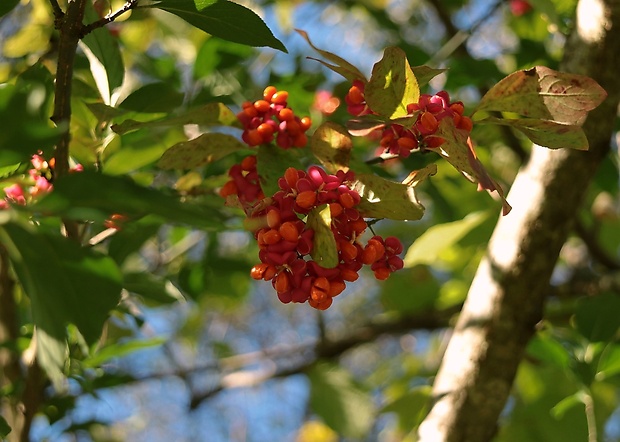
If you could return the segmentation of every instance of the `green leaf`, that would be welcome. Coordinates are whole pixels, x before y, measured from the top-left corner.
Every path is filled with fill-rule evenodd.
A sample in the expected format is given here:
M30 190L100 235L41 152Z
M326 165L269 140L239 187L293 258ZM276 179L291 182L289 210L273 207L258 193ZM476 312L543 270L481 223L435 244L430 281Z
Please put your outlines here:
M364 91L367 104L377 114L390 118L405 117L408 113L406 105L419 102L420 90L416 78L407 60L406 55L401 49L394 47L389 47L385 49L383 58L374 65L371 77Z
M620 345L616 344L610 344L602 353L597 367L596 380L603 381L620 373Z
M422 65L420 66L416 66L411 68L414 74L420 88L428 84L430 80L431 80L438 75L442 73L447 71L447 69L439 69L428 67L430 66Z
M90 219L102 221L114 213L122 214L130 218L138 218L149 214L156 215L169 222L185 224L207 229L221 227L222 215L209 207L183 203L175 196L155 189L140 186L127 177L116 177L88 171L63 176L55 181L53 191L34 204L24 209L45 214L63 216L74 219Z
M410 431L419 425L427 414L430 409L432 401L432 386L426 386L415 387L404 395L398 398L385 406L381 409L381 413L394 413L398 416L399 422L399 427L404 431Z
M133 253L136 253L147 240L155 235L160 229L163 223L161 218L153 216L146 216L136 221L126 223L121 230L116 232L110 240L108 248L108 254L116 261L119 266Z
M6 421L1 415L0 417L0 437L3 438L7 436L12 430L8 423ZM0 16L3 15L5 14L0 14Z
M43 233L11 223L0 226L0 238L5 246L19 280L30 299L34 323L38 331L37 337L38 341L37 350L45 369L56 379L64 361L64 353L67 324L74 324L89 344L94 343L99 337L110 310L116 306L120 298L122 276L115 262L111 259L62 236Z
M278 147L272 144L264 144L259 146L257 156L257 170L261 180L261 186L265 195L270 196L280 190L278 186L278 178L283 177L287 167L293 167L297 169L305 170L305 168L301 163L298 150L291 149L285 150Z
M183 103L184 95L176 90L172 85L166 82L158 82L145 85L133 92L124 100L119 105L119 107L136 112L149 113L165 113L170 112L178 107Z
M569 410L578 405L584 405L584 391L579 391L574 394L566 397L556 404L550 411L551 415L556 419L562 419Z
M461 220L448 223L440 224L429 227L422 235L418 237L408 249L404 259L405 267L411 267L422 264L433 265L438 261L442 253L460 241L465 235L485 221L489 216L489 212L475 212L468 215Z
M136 340L112 344L104 347L99 350L92 356L84 360L81 364L86 368L95 368L114 358L120 358L140 350L159 346L166 342L166 338L150 338L152 339L140 340Z
M620 325L620 297L612 293L603 293L601 295L580 299L576 308L575 321L575 325L578 331L587 339L591 342L599 342L611 339L616 333Z
M165 169L191 169L203 166L231 154L239 151L248 150L248 146L233 136L219 133L205 133L194 139L178 143L166 150L158 162L158 167Z
M543 66L537 66L530 69L518 71L506 77L494 86L484 95L475 111L492 111L513 112L526 117L534 119L552 120L563 124L582 124L588 112L598 106L606 97L607 93L595 80L585 76L559 72Z
M120 124L113 125L112 130L119 134L124 134L128 132L142 128L152 128L176 126L181 126L189 124L196 124L202 126L234 126L238 127L239 123L235 114L228 107L221 103L209 103L198 108L191 109L179 115L166 117L161 119L145 122L141 122L129 119L124 121Z
M348 120L346 124L348 132L354 136L368 136L375 130L384 128L388 123L389 120L374 114L369 114L365 115L362 115Z
M362 438L372 427L374 420L374 408L371 395L355 383L348 371L337 365L325 362L321 362L314 365L308 373L311 385L309 404L313 411L322 418L327 425L342 436L350 438Z
M312 152L325 168L328 171L333 174L340 170L347 170L351 152L353 145L350 137L343 127L327 121L317 128L310 140L310 148Z
M415 191L415 187L419 181L436 172L436 165L432 164L419 171L419 179L406 184L391 181L373 174L357 174L353 189L360 194L361 200L358 209L365 218L384 218L396 220L418 220L424 215L424 208L418 200Z
M445 159L468 179L473 182L478 184L478 190L497 191L502 200L503 206L503 215L509 214L511 208L504 196L504 192L499 184L493 180L477 157L470 137L468 132L455 127L453 119L445 118L440 121L438 130L435 135L445 140L439 147L431 148L427 147L426 149L437 153Z
M307 33L303 30L295 29L308 43L311 47L322 55L327 60L336 64L327 63L327 62L309 57L317 61L333 71L341 75L346 79L351 82L359 80L366 84L367 81L365 75L356 67L342 58L328 51L317 48L311 41Z
M563 124L552 121L526 118L516 119L508 119L489 117L482 120L476 121L476 124L495 124L508 126L518 130L528 137L533 142L541 146L555 149L558 148L570 148L580 150L588 150L589 146L587 138L581 127L577 125Z
M106 27L102 27L94 30L85 36L81 41L83 43L81 47L84 51L89 61L91 72L95 80L98 89L105 103L110 105L110 99L114 90L122 85L125 72L123 61L120 50L118 40L114 38ZM85 13L85 19L89 22L93 22L100 19L91 2L87 2Z
M0 4L0 17L4 16L5 15L11 11L19 4L20 0L3 0ZM0 436L4 436L2 433L2 428L0 428ZM1 426L1 421L0 424ZM9 430L10 432L10 427Z
M430 270L428 266L417 266L392 273L389 278L381 283L380 295L381 301L386 310L395 310L401 313L410 313L428 310L436 306L440 292L440 285Z
M308 215L306 224L310 228L314 230L313 243L313 247L311 252L311 256L314 261L322 267L327 268L334 268L339 264L339 259L336 241L334 234L331 229L331 217L329 205L324 205L312 209Z
M150 301L154 301L158 304L169 304L183 299L178 290L172 286L170 281L159 278L152 274L141 272L124 273L123 286L129 292L137 294Z
M528 344L527 349L527 354L534 359L552 364L562 369L566 369L569 365L570 359L568 352L560 343L547 333L542 332L538 332Z
M268 46L287 53L285 46L272 33L260 17L249 9L234 2L222 0L163 0L156 3L144 6L158 8L176 15L196 27L216 37L233 42L256 47Z

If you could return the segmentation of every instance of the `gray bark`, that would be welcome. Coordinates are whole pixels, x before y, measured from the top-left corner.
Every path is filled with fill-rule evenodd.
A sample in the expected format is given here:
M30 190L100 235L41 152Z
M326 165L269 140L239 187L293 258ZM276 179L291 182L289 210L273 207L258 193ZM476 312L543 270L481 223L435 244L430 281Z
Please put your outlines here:
M513 209L509 215L500 219L489 243L487 252L478 269L433 386L434 405L419 429L420 442L482 442L491 440L497 431L497 421L510 393L514 378L526 346L543 314L544 301L549 291L549 281L561 248L568 236L589 184L601 162L609 152L611 135L619 101L620 83L617 79L620 66L620 2L616 0L580 0L577 13L577 25L567 42L562 71L592 76L608 93L608 99L591 113L583 126L590 143L590 151L552 150L534 146L531 158L519 173L508 196Z

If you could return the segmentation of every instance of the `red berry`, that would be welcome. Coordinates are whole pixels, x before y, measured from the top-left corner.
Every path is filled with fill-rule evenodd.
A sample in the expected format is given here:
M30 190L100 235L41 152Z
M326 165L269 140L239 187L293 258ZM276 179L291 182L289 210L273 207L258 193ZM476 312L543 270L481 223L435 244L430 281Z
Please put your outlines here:
M295 200L296 204L300 207L304 209L309 209L314 206L316 202L317 196L315 191L308 190L298 194Z

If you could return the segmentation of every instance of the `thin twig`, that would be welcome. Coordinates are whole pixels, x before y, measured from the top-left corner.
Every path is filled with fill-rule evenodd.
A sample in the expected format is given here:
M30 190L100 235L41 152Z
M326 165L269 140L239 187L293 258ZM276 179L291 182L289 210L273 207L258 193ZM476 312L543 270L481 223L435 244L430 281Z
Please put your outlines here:
M138 6L138 0L128 0L122 7L115 11L96 21L84 26L82 30L81 36L82 38L87 35L94 30L102 27L116 20L118 17L134 8Z
M64 12L61 8L57 0L49 0L51 6L53 11L53 13L55 20L55 26L58 30L62 19L64 16Z

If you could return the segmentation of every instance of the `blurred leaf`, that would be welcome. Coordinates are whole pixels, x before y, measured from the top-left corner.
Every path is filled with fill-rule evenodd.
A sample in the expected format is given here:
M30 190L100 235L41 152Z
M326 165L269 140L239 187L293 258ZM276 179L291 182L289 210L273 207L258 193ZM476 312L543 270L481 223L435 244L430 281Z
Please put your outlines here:
M292 149L285 150L270 144L264 144L259 146L257 156L257 170L260 177L260 183L264 193L267 196L275 194L279 190L278 183L278 178L283 177L287 167L293 167L297 169L305 170L305 168L301 163L298 150Z
M110 104L110 99L112 94L115 89L121 86L124 78L125 70L119 46L118 40L111 35L109 29L105 27L102 27L94 30L82 38L83 47L81 46L89 60L91 72L103 99L106 104ZM87 22L95 22L100 18L91 2L86 3L85 18Z
M240 45L216 38L210 38L205 41L199 49L195 59L193 72L194 78L204 78L216 71L220 71L241 66L245 60L250 58L254 50L249 47Z
M392 273L389 278L381 283L381 300L386 309L392 310L396 310L403 313L411 313L426 310L432 308L435 304L438 298L440 288L439 284L427 266L417 266L412 268Z
M238 151L248 150L248 146L233 136L219 133L205 133L191 140L178 143L166 150L156 165L165 170L170 169L191 169L203 166Z
M124 225L122 230L116 232L110 240L108 247L108 253L117 263L120 267L129 255L137 252L147 240L157 234L163 223L162 218L150 216L146 216L134 222L129 222Z
M357 80L359 80L366 84L367 81L365 75L356 67L340 57L328 51L322 50L313 45L307 33L307 32L297 29L295 30L307 41L309 45L329 61L336 64L331 64L321 60L315 59L317 61L337 73L341 75L350 82Z
M124 121L120 124L113 125L112 130L117 133L122 134L142 128L168 127L171 126L182 126L188 124L196 124L202 126L212 126L216 125L227 126L239 126L236 115L226 106L220 103L209 103L203 106L189 110L179 115L171 116L153 121L141 122L129 119Z
M145 85L133 92L119 104L120 108L143 113L154 113L171 112L182 104L184 99L184 94L177 91L171 84L164 82L158 82Z
M38 232L31 228L25 228L16 224L8 223L0 228L0 237L8 252L13 266L24 289L30 298L33 317L40 341L37 350L45 369L50 373L53 379L57 378L58 371L64 362L66 327L69 323L75 324L87 343L92 344L99 338L104 323L110 310L115 307L120 299L121 283L121 273L113 260L88 248L81 247L75 242L59 235L51 235Z
M525 135L533 142L541 146L552 148L570 148L580 150L587 150L589 146L587 138L582 128L577 125L562 124L547 120L531 119L527 118L517 119L507 119L501 118L489 117L482 120L476 121L476 124L495 124L508 126L520 131Z
M143 349L159 346L166 342L166 338L158 337L160 338L154 338L142 340L136 340L108 345L100 349L92 356L84 360L82 363L86 368L94 368L100 366L111 359L116 358L120 358Z
M99 121L110 121L116 118L131 112L128 110L110 106L99 102L93 103L86 103L86 106L91 112Z
M406 55L401 49L394 47L389 47L385 49L383 58L374 65L371 77L364 90L366 102L372 111L388 118L395 118L408 116L407 105L411 103L417 103L420 96L420 89L415 76L407 60Z
M620 345L616 344L610 344L602 353L598 363L597 370L596 379L600 381L610 378L620 373Z
M394 413L398 416L399 426L403 431L410 431L418 426L425 417L430 409L432 401L432 387L426 385L414 388L402 396L383 407L380 411L382 413Z
M163 1L143 6L158 8L176 15L183 19L192 25L216 37L233 42L256 47L267 46L284 52L288 52L282 42L275 37L259 16L249 9L234 2L222 0L161 0Z
M20 0L3 0L0 4L0 18L8 13L19 4ZM2 434L2 429L1 427L2 423L0 420L0 436L4 436L7 434ZM10 427L9 430L10 432Z
M313 208L308 215L306 223L308 227L314 230L313 243L313 247L311 252L311 256L314 261L322 267L327 268L334 268L338 265L339 261L338 251L335 236L331 229L331 217L329 204Z
M8 424L5 419L1 416L0 417L0 437L4 438L5 437L12 431L11 427ZM0 16L5 14L3 12Z
M551 410L551 414L554 418L559 419L563 418L568 411L577 405L583 406L584 403L583 398L583 391L579 391L563 399L554 406Z
M327 121L317 128L310 140L310 148L312 152L329 173L335 174L339 170L347 170L349 162L351 150L353 146L351 139L343 127Z
M552 120L563 124L581 124L589 111L597 107L607 95L604 89L594 80L585 76L560 72L542 66L538 66L530 69L518 71L506 77L490 89L481 100L476 111L492 111L513 112L534 119Z
M414 190L415 185L410 185L391 181L373 174L357 174L353 189L357 191L360 195L361 199L358 209L363 216L369 218L384 218L396 220L416 220L421 218L424 213L424 208L418 200ZM436 170L436 166L431 164L430 169Z
M354 382L348 371L337 365L324 362L316 363L309 371L308 375L311 385L309 404L315 413L322 418L325 423L342 436L353 438L360 438L366 434L372 426L374 421L374 409L371 395Z
M570 357L566 349L560 343L547 333L542 332L538 332L528 344L527 349L527 354L536 360L553 364L559 368L564 369L569 368Z
M600 295L579 299L575 315L575 325L578 331L587 339L591 342L599 342L611 339L616 333L620 325L620 297L613 293L604 293Z
M36 203L25 209L35 212L39 212L49 215L65 216L74 219L91 219L103 221L112 214L121 214L131 218L137 218L148 214L157 215L169 222L185 224L207 229L222 227L222 214L210 208L182 202L176 197L155 189L140 186L127 177L116 177L88 171L63 176L54 182L54 190Z
M139 272L124 273L123 282L123 287L128 291L136 294L150 301L154 301L158 304L169 304L183 299L178 290L173 287L170 281L160 278L150 273Z
M348 130L351 135L360 137L370 135L373 131L384 128L388 124L385 118L372 114L363 115L349 119L346 124Z
M435 225L430 227L420 236L414 241L407 251L404 259L405 267L411 267L422 264L433 265L438 261L441 254L446 250L453 246L459 241L468 233L483 222L489 217L489 212L475 212L468 215L461 220L448 223Z

